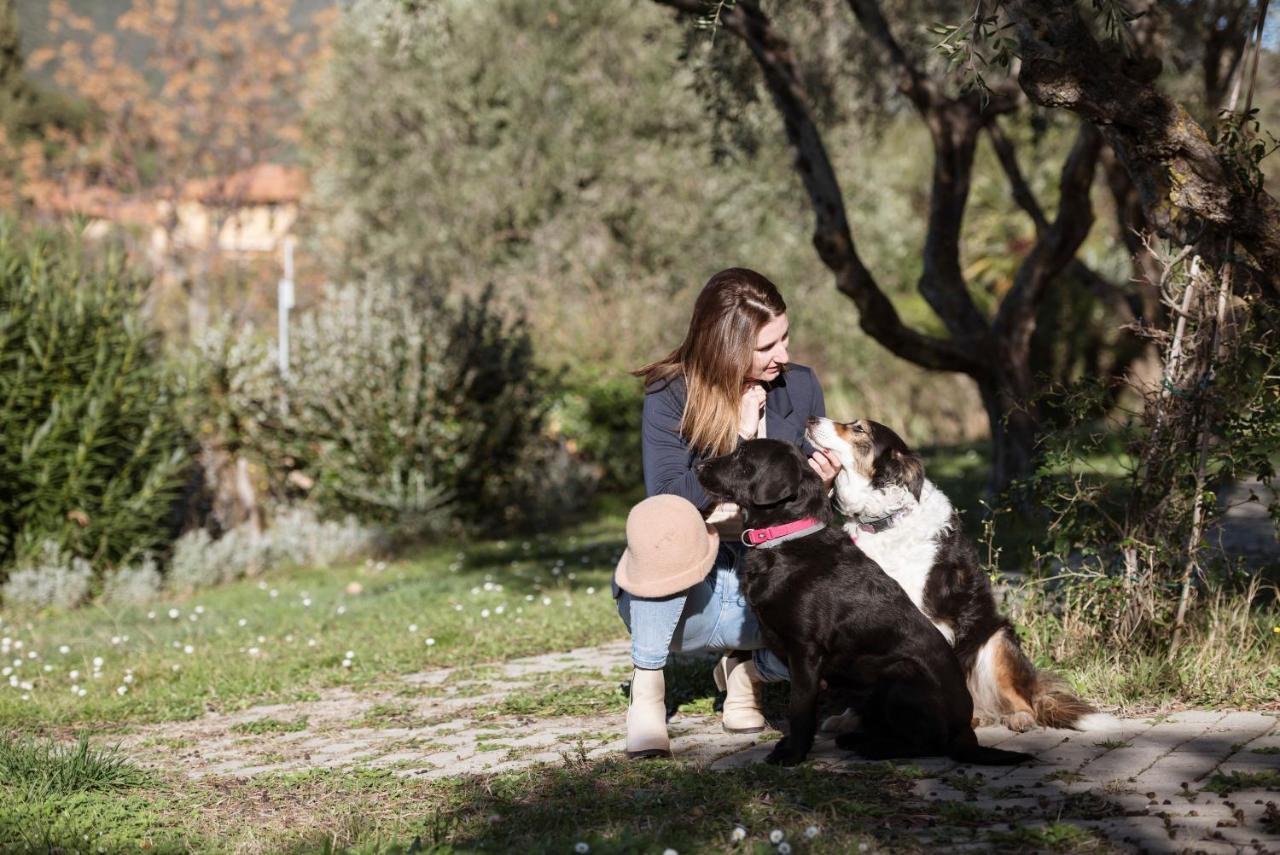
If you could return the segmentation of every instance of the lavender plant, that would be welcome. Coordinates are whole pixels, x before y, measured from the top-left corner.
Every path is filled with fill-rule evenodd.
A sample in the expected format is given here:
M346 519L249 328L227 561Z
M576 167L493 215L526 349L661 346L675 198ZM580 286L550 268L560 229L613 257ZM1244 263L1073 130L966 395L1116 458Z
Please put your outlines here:
M64 551L55 540L46 540L41 545L39 552L18 565L0 590L4 604L42 608L52 606L62 608L75 608L87 599L94 576L92 567L87 561Z
M137 564L122 567L105 575L101 600L110 605L124 605L144 603L153 600L159 595L162 585L162 577L155 557L147 553Z

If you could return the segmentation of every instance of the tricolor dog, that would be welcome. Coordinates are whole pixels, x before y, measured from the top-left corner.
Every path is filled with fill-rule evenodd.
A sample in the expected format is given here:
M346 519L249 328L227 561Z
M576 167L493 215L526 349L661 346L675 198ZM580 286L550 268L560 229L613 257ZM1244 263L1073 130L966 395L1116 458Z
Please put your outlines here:
M972 726L973 705L956 654L896 584L836 526L822 482L798 447L780 440L758 439L745 442L732 453L698 465L698 480L710 495L738 504L744 514L743 542L750 547L741 574L742 590L760 622L765 643L787 662L791 677L790 730L766 759L786 766L801 762L811 749L817 727L818 697L823 684L837 701L854 707L862 718L862 732L841 734L836 744L873 759L942 755L964 762L1003 765L1029 760L1030 755L980 746Z
M1036 670L1023 652L1011 622L999 612L988 578L979 566L976 548L962 532L957 515L946 495L925 477L922 461L894 431L879 423L864 419L841 423L824 418L810 419L806 436L812 444L836 454L844 465L833 484L836 507L846 518L845 530L863 552L878 563L953 646L966 675L979 725L1001 723L1018 732L1037 726L1084 728L1095 709L1071 693L1061 678Z

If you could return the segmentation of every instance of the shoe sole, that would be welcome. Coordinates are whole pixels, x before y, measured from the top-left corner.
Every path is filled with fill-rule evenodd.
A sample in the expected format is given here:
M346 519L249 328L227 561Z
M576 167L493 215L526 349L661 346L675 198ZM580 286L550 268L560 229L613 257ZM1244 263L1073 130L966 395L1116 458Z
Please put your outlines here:
M646 749L648 750L637 751L633 752L629 751L625 753L629 759L645 759L670 758L672 755L670 750L658 749Z
M763 726L752 728L732 729L722 725L723 731L730 734L753 734L763 732L766 728Z

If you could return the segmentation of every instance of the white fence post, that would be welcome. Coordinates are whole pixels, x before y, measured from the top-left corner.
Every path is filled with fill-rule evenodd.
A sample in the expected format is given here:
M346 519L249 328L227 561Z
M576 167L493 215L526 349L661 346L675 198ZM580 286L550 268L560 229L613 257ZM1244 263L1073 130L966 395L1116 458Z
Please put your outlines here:
M279 339L278 356L279 367L282 377L287 378L289 373L289 351L288 314L294 303L293 259L294 237L285 237L283 242L284 256L284 276L278 281L278 335Z

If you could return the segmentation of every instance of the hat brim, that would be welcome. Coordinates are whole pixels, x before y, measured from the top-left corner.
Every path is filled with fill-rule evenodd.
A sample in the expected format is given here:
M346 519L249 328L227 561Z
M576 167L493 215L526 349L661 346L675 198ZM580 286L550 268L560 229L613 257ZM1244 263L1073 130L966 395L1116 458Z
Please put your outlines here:
M636 567L630 549L625 550L615 570L615 580L618 586L633 596L649 598L667 597L684 591L705 578L717 556L720 540L718 532L708 525L707 530L707 551L692 565L686 569L664 575L646 574Z

